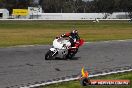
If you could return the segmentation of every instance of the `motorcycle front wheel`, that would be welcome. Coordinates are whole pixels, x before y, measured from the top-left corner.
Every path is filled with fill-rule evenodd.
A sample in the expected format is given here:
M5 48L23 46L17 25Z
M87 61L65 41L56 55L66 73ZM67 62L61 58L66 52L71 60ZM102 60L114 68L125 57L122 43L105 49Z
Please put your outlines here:
M45 55L45 60L48 60L53 59L53 55L52 57L53 53L53 52L49 50Z

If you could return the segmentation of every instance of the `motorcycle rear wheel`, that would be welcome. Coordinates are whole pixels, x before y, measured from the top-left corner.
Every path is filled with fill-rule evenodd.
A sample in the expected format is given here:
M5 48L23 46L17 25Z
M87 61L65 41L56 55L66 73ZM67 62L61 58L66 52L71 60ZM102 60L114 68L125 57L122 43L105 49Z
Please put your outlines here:
M74 53L69 53L67 56L68 59L72 59L75 55Z
M78 49L75 49L74 53L73 51L69 51L68 55L67 56L68 59L72 59L78 51Z

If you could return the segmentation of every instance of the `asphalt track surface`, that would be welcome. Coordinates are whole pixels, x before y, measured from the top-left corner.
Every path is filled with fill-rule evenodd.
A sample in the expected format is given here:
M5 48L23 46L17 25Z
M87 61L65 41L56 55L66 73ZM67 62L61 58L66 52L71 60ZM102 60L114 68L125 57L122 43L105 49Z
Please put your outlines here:
M90 74L95 74L103 72L109 72L119 70L129 69L132 68L132 40L127 40L129 41L119 41L103 42L99 42L87 43L82 47L80 48L78 53L73 60L45 60L44 57L45 54L51 46L50 45L38 46L18 47L0 48L0 88L17 88L21 86L33 84L53 80L57 80L70 77L72 76L74 77L80 74L80 71L83 65L84 66L86 67L84 68L90 72Z

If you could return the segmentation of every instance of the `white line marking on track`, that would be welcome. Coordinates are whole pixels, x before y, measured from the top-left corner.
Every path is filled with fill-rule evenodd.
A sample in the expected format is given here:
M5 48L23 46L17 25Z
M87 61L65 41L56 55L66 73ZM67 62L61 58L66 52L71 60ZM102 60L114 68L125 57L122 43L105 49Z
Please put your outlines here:
M103 43L109 43L114 41L115 42L120 42L118 41L123 42L132 41L132 39L127 39L125 40L114 40L102 41L89 42L85 42L85 44L92 43L102 42ZM29 47L42 46L48 46L46 45L42 45L36 44L34 45L19 45L7 47L7 48L11 48L22 47Z
M30 88L42 86L56 83L65 82L69 81L78 80L80 78L77 77L75 78L71 78L63 80L55 81L44 83L32 85L27 86L23 87L19 87L22 88ZM97 74L93 75L89 75L90 79L92 77L103 76L113 74L127 72L132 71L132 69L127 70L115 71L107 73Z
M86 44L89 43L95 43L100 42L104 43L117 42L123 42L132 41L132 39L127 39L125 40L111 40L105 41L101 41L89 42L85 42Z

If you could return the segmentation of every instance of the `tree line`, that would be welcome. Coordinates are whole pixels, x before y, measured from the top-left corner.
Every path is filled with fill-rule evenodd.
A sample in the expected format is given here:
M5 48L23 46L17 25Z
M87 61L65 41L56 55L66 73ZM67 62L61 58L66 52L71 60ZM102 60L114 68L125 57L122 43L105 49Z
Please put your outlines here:
M39 0L39 2L37 3L34 2L34 0L0 0L0 8L7 8L10 12L11 14L12 10L12 9L19 8L27 8L29 6L36 6L40 5L45 13L101 13L99 12L104 13L122 12L129 12L130 17L132 18L132 0L91 0L93 1L89 0L85 1L79 0Z
M93 1L89 0L91 1L87 0L89 1L75 0L39 0L39 5L41 5L43 9L44 12L47 13L106 13L105 19L106 18L108 17L106 16L114 12L128 12L130 17L132 18L132 0L91 0Z
M36 4L32 2L34 1L32 0L0 0L0 7L1 9L4 8L8 9L10 14L11 14L13 9L26 9L30 6L32 6Z

